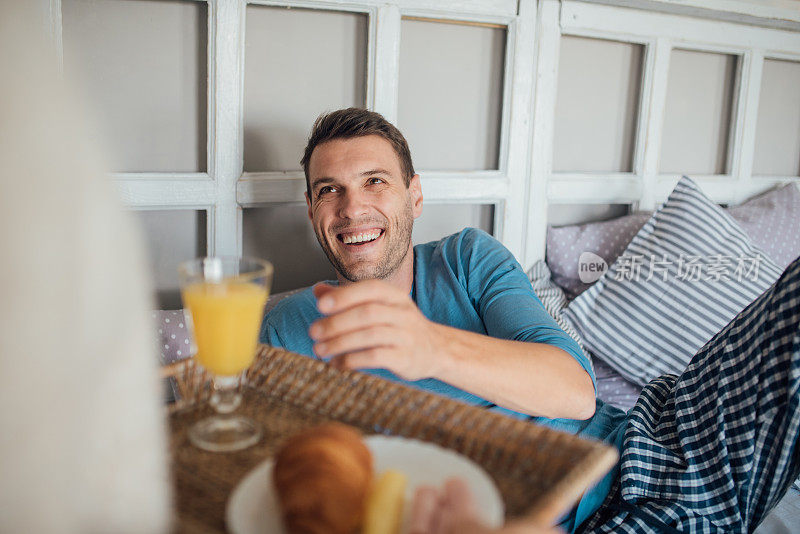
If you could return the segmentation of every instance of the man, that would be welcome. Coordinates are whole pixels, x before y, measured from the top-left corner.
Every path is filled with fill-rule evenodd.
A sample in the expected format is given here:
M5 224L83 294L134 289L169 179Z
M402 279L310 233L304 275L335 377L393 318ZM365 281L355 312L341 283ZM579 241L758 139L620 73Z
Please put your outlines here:
M418 175L414 174L408 146L399 131L376 113L352 108L323 115L316 121L302 160L306 176L308 213L321 246L337 271L338 284L322 284L281 301L264 319L262 341L330 362L339 368L358 369L552 427L613 443L623 452L622 464L586 494L561 524L571 530L585 522L599 529L660 530L675 524L682 528L746 530L758 522L798 474L800 463L793 453L800 422L799 389L765 359L767 348L752 342L746 355L751 375L757 378L752 394L760 402L771 391L793 391L770 420L758 422L764 432L788 431L788 439L771 448L756 443L754 457L770 461L745 472L733 472L723 458L700 467L727 471L728 476L685 479L696 486L693 500L675 497L659 485L659 477L671 482L673 473L648 454L653 444L635 446L651 436L658 446L672 447L672 439L691 441L682 431L695 430L693 445L703 448L710 437L680 419L668 402L675 389L719 382L719 398L706 409L726 411L741 395L741 388L729 393L725 385L739 376L719 367L725 343L745 334L730 326L698 354L687 372L695 380L688 386L680 381L656 383L629 415L594 399L594 376L588 360L576 343L559 329L538 300L520 266L503 246L485 233L470 228L436 242L411 247L412 220L422 213L422 195ZM771 290L747 309L762 308L755 330L763 333L768 310L782 310L796 334L800 313L800 263L795 262ZM783 330L774 337L781 342L780 357L786 361L781 373L794 368L794 381L800 383L800 341ZM765 465L780 470L781 483L745 496L740 489L760 487ZM723 417L710 434L733 432L740 425ZM727 501L708 507L706 501L726 491ZM734 320L749 325L756 311ZM650 418L658 400L662 409ZM716 452L726 444L714 442ZM749 507L739 515L737 506Z
M343 368L382 368L384 376L409 380L430 379L422 385L463 397L446 383L499 405L526 414L588 420L595 406L590 364L575 342L563 333L544 311L530 288L517 289L527 281L512 255L487 235L473 230L460 233L440 243L412 249L411 236L413 221L423 211L419 176L414 174L408 147L399 131L377 114L351 108L319 119L302 162L306 172L308 213L321 246L338 272L339 290L323 283L280 304L265 323L270 342L301 353L332 359L333 364ZM521 317L512 310L525 305L538 310L529 317ZM457 270L469 264L473 279L460 279ZM483 309L474 309L479 300Z

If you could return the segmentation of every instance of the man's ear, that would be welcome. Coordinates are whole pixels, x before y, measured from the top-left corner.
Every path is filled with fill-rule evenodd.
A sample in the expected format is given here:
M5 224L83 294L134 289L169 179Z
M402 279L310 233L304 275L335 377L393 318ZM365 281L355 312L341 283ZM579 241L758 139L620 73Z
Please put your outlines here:
M418 218L422 214L423 206L423 196L419 174L415 174L411 179L409 185L409 191L414 219Z
M308 192L304 193L307 206L307 212L309 219L313 221L312 206L312 205Z

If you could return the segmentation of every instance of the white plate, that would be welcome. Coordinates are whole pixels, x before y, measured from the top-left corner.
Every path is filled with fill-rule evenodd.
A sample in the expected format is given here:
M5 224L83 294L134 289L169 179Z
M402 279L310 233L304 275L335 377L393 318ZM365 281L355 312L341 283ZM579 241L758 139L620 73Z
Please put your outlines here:
M364 439L373 454L375 471L377 475L390 468L402 471L408 478L405 500L402 534L406 532L414 490L421 485L431 485L439 487L449 478L456 476L465 481L471 490L479 507L479 516L490 526L502 526L504 514L504 506L499 492L490 478L481 468L465 457L452 451L429 443L397 437L373 436ZM277 498L272 483L273 460L269 459L262 462L245 476L233 491L227 503L226 520L229 530L234 534L284 534Z

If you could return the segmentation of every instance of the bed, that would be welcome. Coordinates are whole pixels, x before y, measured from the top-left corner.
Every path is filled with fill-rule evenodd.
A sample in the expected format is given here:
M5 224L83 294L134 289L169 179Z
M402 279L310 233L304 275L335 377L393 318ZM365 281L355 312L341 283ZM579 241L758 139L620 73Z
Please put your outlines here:
M715 232L713 244L726 247L729 257L729 286L714 285L716 292L732 287L742 291L738 307L742 309L773 282L790 262L800 253L800 188L792 183L776 188L736 206L724 208L713 203L691 179L684 177L664 204L654 212L638 212L603 221L548 228L546 259L537 261L527 272L535 291L550 314L591 356L597 380L597 393L599 398L624 410L630 409L635 403L643 384L664 372L678 373L703 343L703 334L708 339L731 319L735 310L717 314L711 309L703 319L708 325L706 332L687 332L685 346L672 358L664 358L665 349L645 334L645 342L652 342L656 354L647 354L647 347L609 347L599 343L596 329L611 328L597 318L596 308L612 284L614 292L630 291L629 299L641 299L640 288L624 275L631 274L629 262L626 270L626 258L636 252L649 251L658 261L664 258L657 236L668 233L674 236L688 228L693 229L692 240L687 235L681 241L694 256L714 256L697 234L697 227L705 224ZM182 310L154 312L164 363L187 357L190 340ZM800 533L800 483L799 479L757 530L760 534ZM696 292L720 281L713 278L722 276L718 257L716 263L706 262L706 275L681 286L679 295L689 308L698 304ZM737 281L735 259L759 257L759 273L740 273L742 279ZM293 291L273 295L266 305L270 308ZM656 267L643 258L640 267L642 276ZM631 314L633 322L623 326L630 331L638 328L636 314ZM665 267L662 260L661 269L677 276L677 265ZM632 352L646 362L628 361ZM593 262L601 267L590 272L585 267ZM693 200L692 209L686 209L686 198ZM670 291L679 283L669 283ZM658 288L660 296L666 290Z
M623 294L628 301L642 298L637 288L629 289L632 281L618 275L630 273L630 260L626 266L625 257L648 249L659 260L662 252L652 234L665 233L679 236L687 227L713 221L712 227L726 227L733 242L747 240L750 253L769 261L770 268L762 271L762 280L748 295L757 295L800 253L800 191L796 184L788 184L755 197L740 205L724 209L714 204L685 176L676 188L689 187L681 192L683 198L690 194L707 208L694 220L679 206L672 205L677 195L675 191L658 211L670 211L669 222L681 221L668 228L650 212L639 212L604 221L548 229L546 261L538 261L528 272L540 299L564 329L578 341L591 356L597 379L597 396L606 402L628 411L635 403L643 384L664 372L679 373L699 346L685 347L675 362L664 362L664 348L660 346L655 357L639 346L608 347L599 342L594 330L612 327L597 318L598 299L611 290L616 298ZM778 505L755 531L761 534L800 532L800 479L798 479ZM581 276L580 267L586 265L586 254L591 254L605 269L602 275ZM706 333L708 339L733 317L722 313ZM629 321L614 328L636 329L639 320L633 312ZM689 307L698 300L691 287L683 289ZM702 245L691 244L698 256L704 254ZM637 362L626 361L632 352L637 354ZM643 259L642 272L647 271L647 259ZM617 287L608 288L618 276ZM602 308L608 311L610 304L604 301ZM749 297L742 301L741 310L749 301ZM734 286L741 287L742 283L732 280Z

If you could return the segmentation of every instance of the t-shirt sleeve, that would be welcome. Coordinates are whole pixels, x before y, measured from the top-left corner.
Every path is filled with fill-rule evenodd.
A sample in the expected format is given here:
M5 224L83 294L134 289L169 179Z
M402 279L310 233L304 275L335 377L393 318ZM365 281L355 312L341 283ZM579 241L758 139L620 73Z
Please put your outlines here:
M512 254L499 242L481 230L468 229L463 236L459 247L467 288L474 306L483 320L488 335L504 339L548 344L562 349L574 357L596 384L595 376L589 360L576 341L564 332L546 310L536 295L528 278Z
M260 342L274 347L285 348L285 345L276 329L269 320L267 314L263 321L259 338Z
M314 358L313 347L313 342L308 334L308 327L321 316L316 308L316 301L310 288L282 299L266 314L262 322L259 338L261 342L293 352Z

